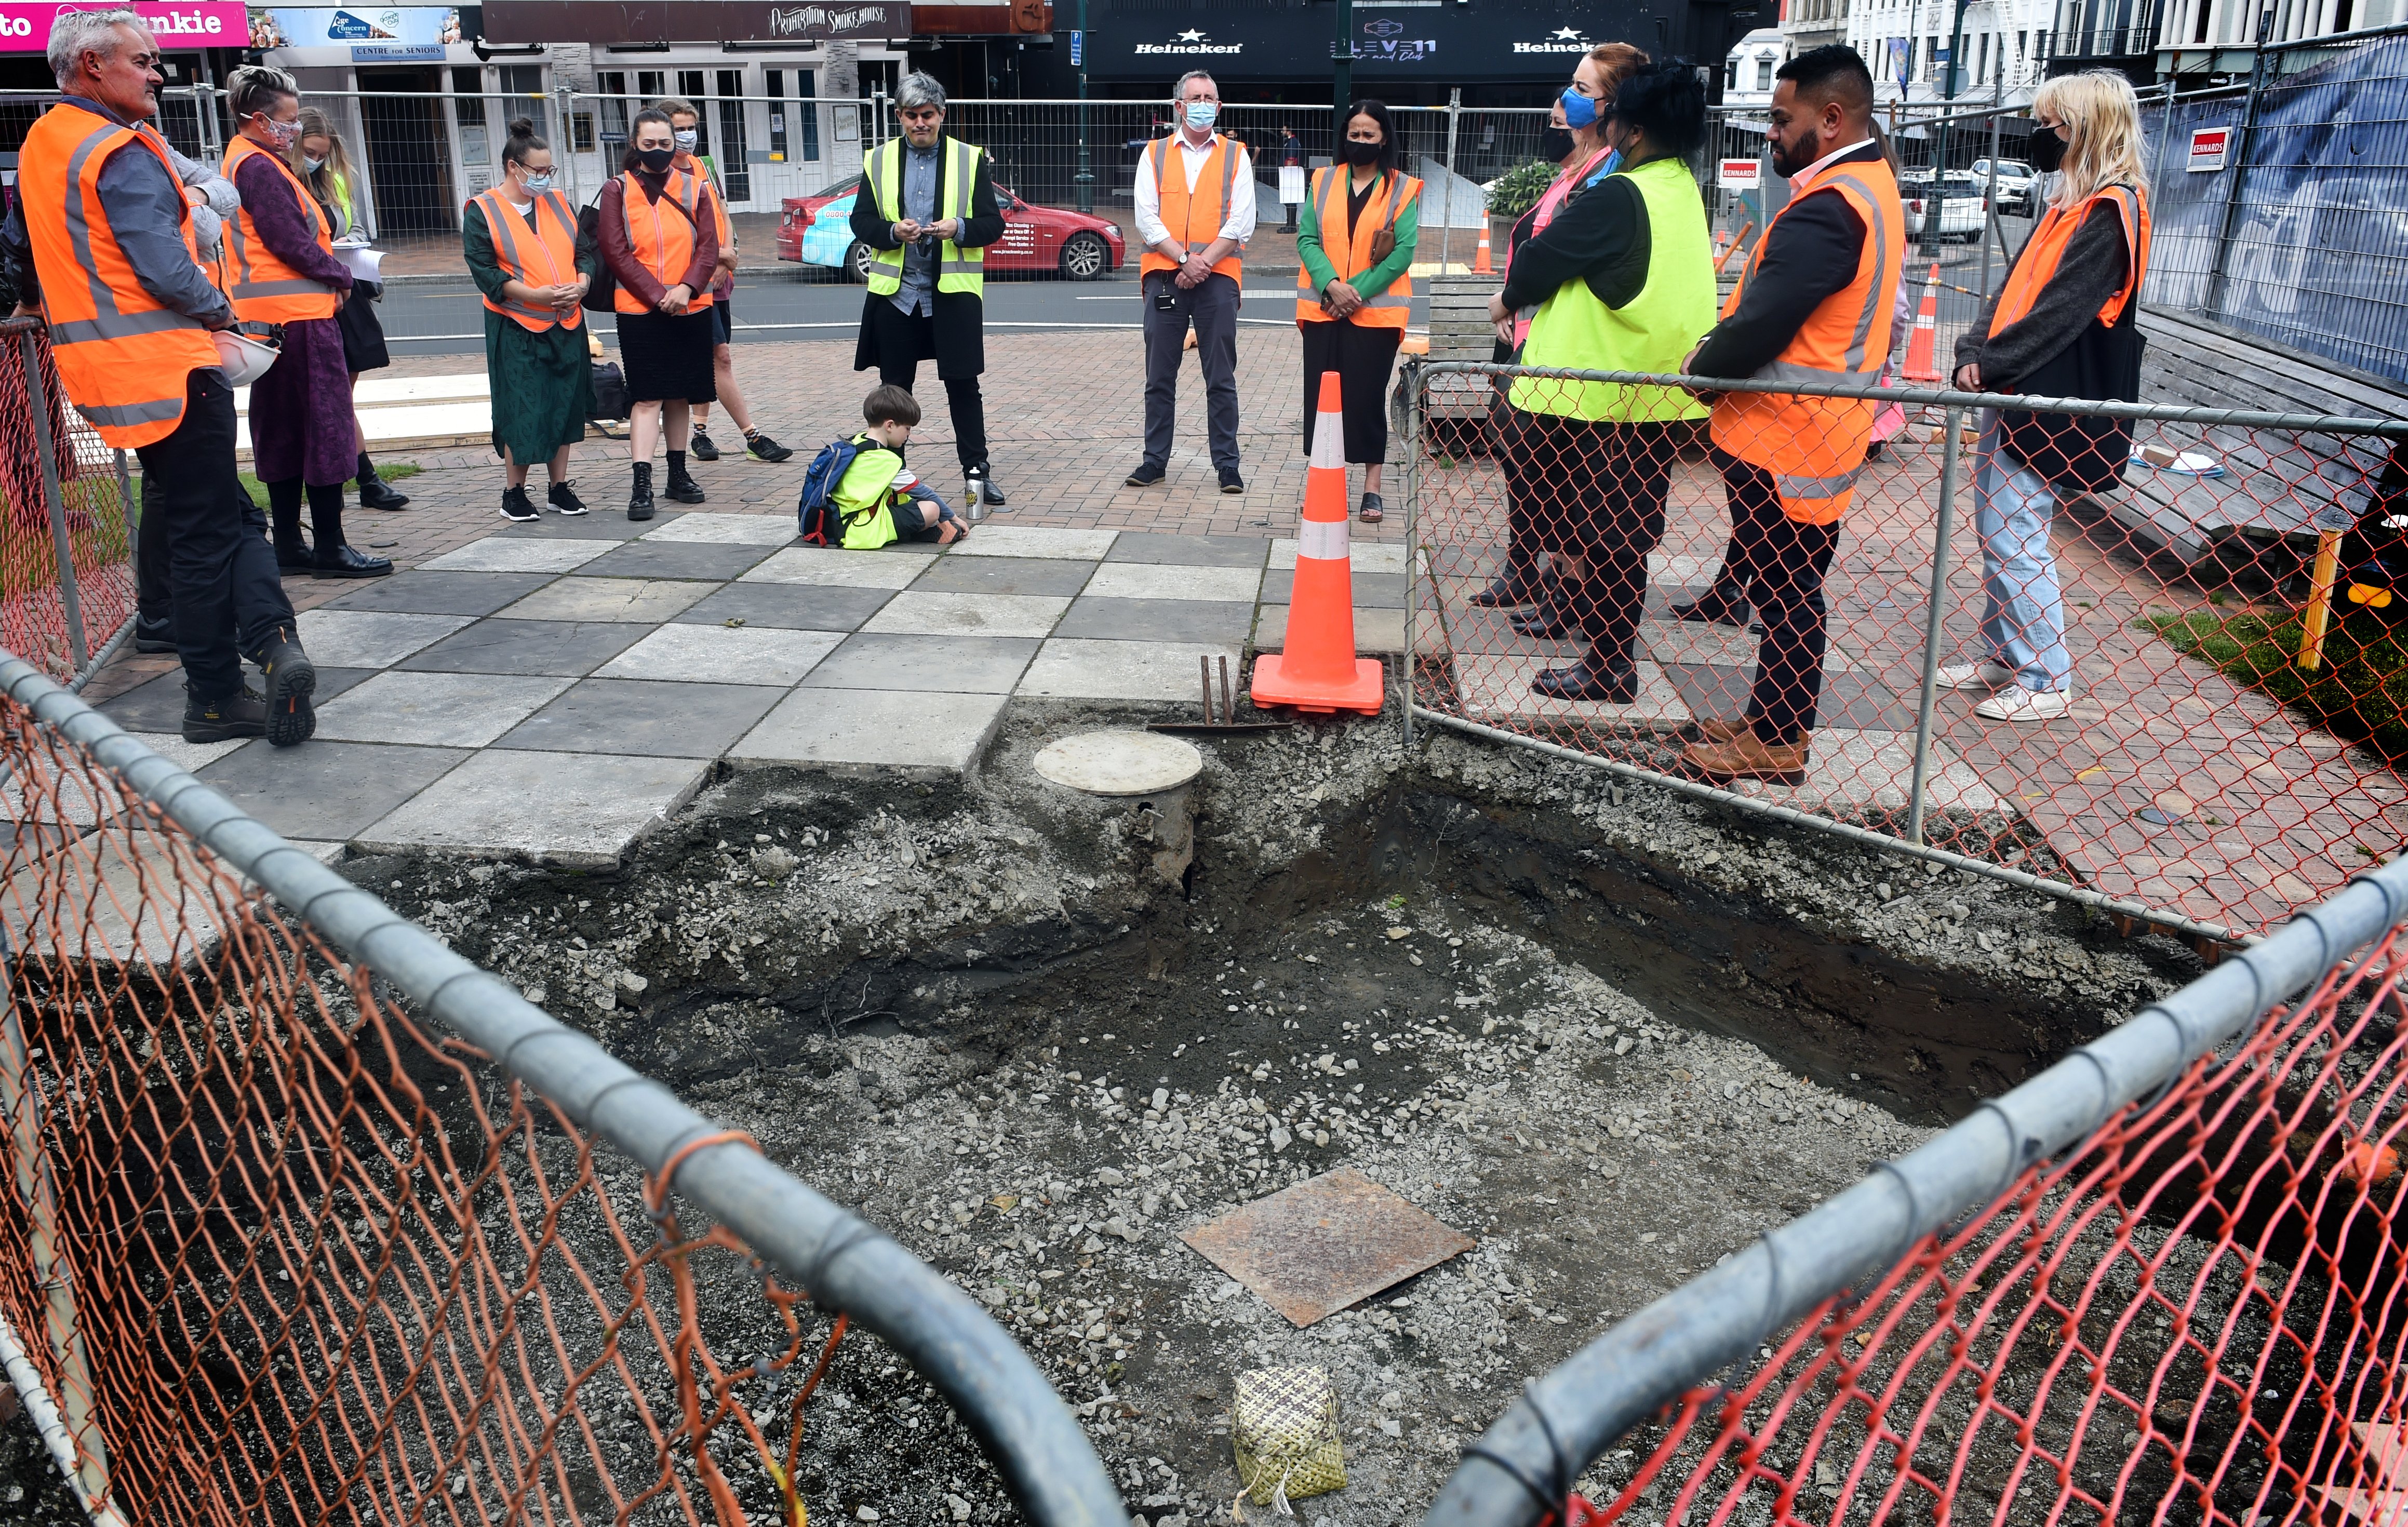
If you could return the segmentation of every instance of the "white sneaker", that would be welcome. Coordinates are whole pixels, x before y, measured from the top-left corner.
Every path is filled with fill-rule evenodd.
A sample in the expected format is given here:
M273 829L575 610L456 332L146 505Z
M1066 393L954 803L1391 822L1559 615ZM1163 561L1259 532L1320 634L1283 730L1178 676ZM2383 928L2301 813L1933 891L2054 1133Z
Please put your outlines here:
M2044 721L2063 716L2070 710L2071 691L2037 692L2027 689L2018 684L2001 690L1974 707L1974 714L1985 719L2021 723Z
M1977 664L1944 665L1936 670L1936 682L1940 689L1997 691L2014 681L2014 670L1985 660Z

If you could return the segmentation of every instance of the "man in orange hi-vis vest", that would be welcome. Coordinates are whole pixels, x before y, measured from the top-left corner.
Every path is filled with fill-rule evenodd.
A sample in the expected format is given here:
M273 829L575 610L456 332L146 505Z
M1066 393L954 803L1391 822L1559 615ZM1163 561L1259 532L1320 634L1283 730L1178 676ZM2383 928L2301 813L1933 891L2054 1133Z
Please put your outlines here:
M69 399L108 444L136 452L167 527L175 642L184 668L187 701L181 735L195 743L264 735L275 746L295 745L314 732L314 668L301 649L261 513L240 488L235 463L236 410L212 332L232 326L236 313L199 262L186 200L163 140L146 122L157 111L159 46L133 10L59 11L50 35L48 56L64 98L33 124L19 154L18 193L0 239L25 313L45 319L61 380ZM248 654L267 672L265 697L247 688L240 661Z
M1237 437L1240 414L1235 377L1237 316L1241 292L1241 251L1255 229L1256 195L1251 160L1244 147L1213 131L1221 105L1211 75L1193 70L1182 78L1172 99L1177 120L1172 135L1153 141L1140 158L1134 187L1134 221L1143 245L1140 278L1146 365L1144 457L1126 485L1148 486L1163 482L1172 444L1178 373L1191 321L1207 389L1207 425L1211 458L1224 493L1244 492Z
M1842 44L1803 52L1780 69L1768 117L1772 166L1792 180L1791 199L1769 224L1714 327L1683 367L1690 376L1778 382L1871 382L1887 354L1905 230L1898 186L1871 127L1872 80L1859 54ZM1701 739L1682 755L1684 771L1700 778L1803 784L1819 699L1826 639L1823 583L1838 543L1840 524L1867 460L1875 401L1796 393L1731 392L1715 398L1709 428L1727 487L1733 528L1723 571L1707 595L1672 612L1683 619L1742 622L1751 604L1765 629L1754 682L1742 720L1700 721Z

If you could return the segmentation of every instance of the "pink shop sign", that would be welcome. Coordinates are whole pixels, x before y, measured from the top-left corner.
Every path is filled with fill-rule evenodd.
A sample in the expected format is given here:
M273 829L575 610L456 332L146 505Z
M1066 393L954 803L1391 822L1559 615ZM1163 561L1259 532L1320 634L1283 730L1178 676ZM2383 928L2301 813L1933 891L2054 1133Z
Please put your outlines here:
M192 0L188 3L153 3L138 0L134 7L150 28L162 50L170 52L206 48L234 48L246 46L250 37L246 7L237 0ZM63 6L53 3L23 3L20 0L0 0L0 52L40 52L46 48L54 17L60 10L108 8L102 6Z

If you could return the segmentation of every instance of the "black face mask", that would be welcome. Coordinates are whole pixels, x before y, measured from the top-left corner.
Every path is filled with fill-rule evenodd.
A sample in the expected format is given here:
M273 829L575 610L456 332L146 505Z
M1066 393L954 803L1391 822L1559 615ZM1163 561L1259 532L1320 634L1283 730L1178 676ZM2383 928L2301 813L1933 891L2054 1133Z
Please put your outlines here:
M1540 150L1541 157L1549 163L1559 164L1571 155L1576 146L1574 136L1569 129L1550 123L1542 128Z
M674 161L676 150L672 149L645 149L638 150L638 160L642 169L656 174L666 172Z
M1348 139L1343 146L1345 161L1351 165L1365 166L1377 163L1383 150L1383 144L1379 142L1369 142Z
M2061 167L2066 147L2065 141L2057 130L2042 126L2032 134L2028 141L2028 153L2029 162L2036 172L2043 174L2054 173Z

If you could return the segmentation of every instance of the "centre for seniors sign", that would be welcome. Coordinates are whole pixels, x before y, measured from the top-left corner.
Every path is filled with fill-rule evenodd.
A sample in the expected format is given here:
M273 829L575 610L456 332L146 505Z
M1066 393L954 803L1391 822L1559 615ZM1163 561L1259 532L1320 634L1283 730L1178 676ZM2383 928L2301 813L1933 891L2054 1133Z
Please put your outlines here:
M151 30L163 50L171 52L207 48L235 48L248 45L249 26L246 7L237 0L195 0L187 4L139 2L134 7ZM40 52L46 48L53 21L59 11L113 8L103 5L61 6L55 3L21 3L17 0L0 0L0 52Z

